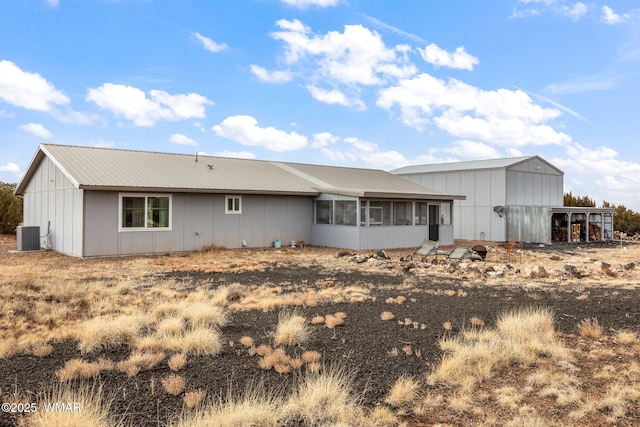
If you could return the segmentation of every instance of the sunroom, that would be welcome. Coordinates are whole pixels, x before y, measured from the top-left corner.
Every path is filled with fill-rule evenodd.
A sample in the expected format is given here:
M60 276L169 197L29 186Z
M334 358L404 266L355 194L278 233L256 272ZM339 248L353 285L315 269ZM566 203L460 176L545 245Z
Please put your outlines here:
M357 249L418 247L425 239L439 241L441 245L453 245L453 200L439 200L348 196L329 194L323 194L314 199L312 234L313 243L326 246Z

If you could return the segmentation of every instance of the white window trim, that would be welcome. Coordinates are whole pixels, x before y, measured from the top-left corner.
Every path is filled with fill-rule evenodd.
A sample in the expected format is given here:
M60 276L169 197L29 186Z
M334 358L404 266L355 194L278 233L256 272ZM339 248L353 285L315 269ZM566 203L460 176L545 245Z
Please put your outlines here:
M118 228L119 232L140 231L172 231L172 194L150 193L119 193L118 204ZM169 200L169 227L123 227L122 220L122 210L123 208L122 201L124 197L145 197L145 224L147 223L148 217L147 209L148 205L147 200L148 197L167 197Z
M242 196L240 195L225 195L225 214L242 214ZM230 199L238 199L239 201L239 209L237 210L229 210L228 208L228 204Z

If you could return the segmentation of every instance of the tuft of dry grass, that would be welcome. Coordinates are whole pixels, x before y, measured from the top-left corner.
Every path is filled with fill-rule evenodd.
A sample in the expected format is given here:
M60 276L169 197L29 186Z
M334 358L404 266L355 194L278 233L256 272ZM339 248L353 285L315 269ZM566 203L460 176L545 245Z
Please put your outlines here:
M418 397L420 388L420 383L411 377L406 375L403 375L398 378L392 387L384 401L390 405L396 407L412 404Z
M638 340L638 339L635 333L630 331L619 331L616 335L618 342L624 345L628 345L635 344Z
M335 327L343 324L344 322L343 318L332 315L330 314L325 317L325 326L330 329L334 329Z
M81 385L55 384L45 393L40 397L39 408L43 408L43 405L54 402L71 403L73 411L51 411L39 410L30 414L24 420L24 425L30 427L122 427L126 425L119 419L115 419L110 413L112 398L104 395L102 387L96 384L90 385L86 383ZM124 413L120 416L124 419Z
M134 377L142 370L147 370L151 369L159 363L165 358L165 354L162 352L135 352L130 355L128 359L118 362L117 367L119 371L124 373L129 377Z
M184 391L186 386L186 382L184 378L180 376L176 375L170 375L162 379L161 382L164 391L169 394L176 395L180 394Z
M481 379L489 378L496 370L513 364L528 366L541 357L549 357L555 360L565 360L570 358L569 352L557 338L553 325L553 315L550 310L529 308L511 311L502 314L498 319L497 329L476 329L465 331L459 336L451 338L446 337L440 340L440 346L444 353L441 363L428 378L429 382L439 381L468 386Z
M325 322L325 318L324 317L320 315L315 315L311 320L311 324L322 324Z
M137 336L139 332L146 323L147 319L145 315L136 314L134 315L122 315L115 317L108 317L98 316L81 323L73 335L79 342L79 350L84 353L90 352L99 348L127 344L133 337Z
M33 355L42 358L49 356L53 351L53 346L49 344L37 344L32 347L31 352Z
M113 369L113 363L105 359L101 359L96 362L88 362L81 359L74 358L67 361L64 366L56 371L55 376L62 382L69 381L78 378L86 379L98 377L103 370L108 370Z
M168 427L216 427L239 426L254 426L275 427L279 425L280 411L282 400L281 392L277 390L266 390L263 384L249 384L244 392L234 392L230 390L225 399L221 397L216 400L212 400L201 406L191 414L181 417Z
M285 425L295 420L300 421L305 425L334 425L338 424L349 425L360 425L364 421L364 413L352 388L353 374L349 375L339 368L329 367L319 374L308 374L296 386L291 394L281 408L282 420Z
M187 362L187 356L183 353L179 353L173 355L169 358L167 363L169 368L173 371L175 372L179 371L185 367Z
M579 331L581 336L585 338L599 339L602 334L602 328L599 324L597 318L592 318L588 319L584 319L580 322L579 327Z
M396 317L395 316L393 313L388 311L384 311L381 315L381 320L385 321L392 320Z
M302 344L308 340L311 333L307 323L307 320L295 311L281 311L278 317L278 324L274 336L275 345L279 345L290 346Z
M248 348L253 347L254 343L254 339L248 336L242 336L239 341L241 345Z
M205 391L199 389L197 390L193 390L185 393L183 397L183 401L186 407L190 409L193 409L199 406L203 401L206 394Z

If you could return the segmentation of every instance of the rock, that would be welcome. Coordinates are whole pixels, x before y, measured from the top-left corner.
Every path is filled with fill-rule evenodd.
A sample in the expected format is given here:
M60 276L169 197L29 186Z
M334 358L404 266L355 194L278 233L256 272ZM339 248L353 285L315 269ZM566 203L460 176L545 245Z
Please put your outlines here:
M570 264L566 264L562 269L563 273L571 277L578 278L582 277L581 273L579 272L578 268Z
M529 270L528 276L531 278L545 278L549 277L549 275L545 268L541 265L536 265Z
M367 257L366 257L362 255L356 255L358 254L354 255L353 254L352 261L353 261L357 263L363 263L367 261Z
M601 264L601 269L607 276L611 277L615 277L618 275L610 269L610 264L603 262Z
M558 261L561 260L561 257L557 255L554 255L550 257L550 260L554 261Z
M403 267L403 269L405 272L409 272L416 269L416 264L412 262L411 262L407 264Z
M376 256L382 259L389 260L390 258L386 253L384 250L379 250L376 254Z
M351 256L355 256L354 254L348 251L339 251L337 255L338 258Z
M447 267L447 272L449 273L453 273L458 270L458 264L454 262L452 263L450 263Z
M628 271L631 270L635 269L635 263L633 262L626 264L623 267L623 269Z

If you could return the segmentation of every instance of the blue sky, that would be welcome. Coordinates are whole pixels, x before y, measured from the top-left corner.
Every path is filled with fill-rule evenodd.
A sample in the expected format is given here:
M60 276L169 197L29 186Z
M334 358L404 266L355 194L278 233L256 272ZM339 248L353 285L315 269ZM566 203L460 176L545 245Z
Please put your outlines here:
M17 183L41 142L185 153L201 152L213 155L373 168L391 170L405 165L539 154L565 172L565 190L640 210L640 108L640 3L617 0L581 2L557 0L245 0L223 1L162 0L0 0L0 181Z

